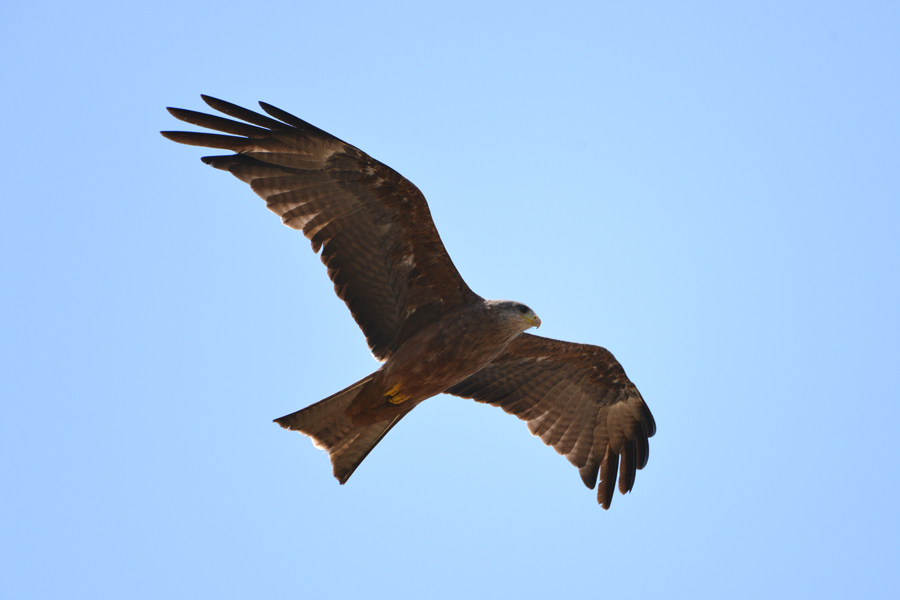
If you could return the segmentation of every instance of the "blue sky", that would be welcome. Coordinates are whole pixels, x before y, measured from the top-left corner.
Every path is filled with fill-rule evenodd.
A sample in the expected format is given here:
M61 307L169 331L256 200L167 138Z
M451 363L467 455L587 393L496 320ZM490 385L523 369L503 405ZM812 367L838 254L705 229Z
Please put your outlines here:
M0 23L3 219L0 225L0 382L0 469L4 482L0 529L0 595L11 598L341 598L652 597L685 598L891 597L898 586L897 458L900 223L900 8L888 2L572 3L562 8L540 3L236 3L226 2L12 3ZM470 286L481 295L525 301L542 317L541 335L602 345L615 353L650 405L659 429L633 491L602 511L570 465L498 409L443 396L421 405L379 445L345 487L336 484L324 453L270 422L355 382L377 366L304 237L284 227L242 183L199 162L203 150L173 145L157 131L180 128L164 107L203 109L200 92L248 106L263 99L322 127L400 171L424 191L447 249Z

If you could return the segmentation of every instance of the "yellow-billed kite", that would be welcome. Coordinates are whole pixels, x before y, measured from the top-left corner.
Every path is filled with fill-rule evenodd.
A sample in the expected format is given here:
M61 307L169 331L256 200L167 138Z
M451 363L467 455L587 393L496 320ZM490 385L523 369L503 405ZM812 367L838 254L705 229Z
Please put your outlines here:
M329 452L335 476L343 485L371 450L398 421L424 400L443 392L495 405L527 422L530 431L577 467L585 484L593 490L599 476L598 503L609 508L618 472L620 492L631 491L636 471L648 463L648 438L655 434L655 421L640 394L611 353L601 347L548 339L523 332L542 323L531 309L516 301L486 300L471 290L456 270L439 237L423 194L408 180L355 147L275 107L260 103L267 116L203 95L207 105L239 121L171 107L170 114L185 122L224 133L162 132L164 136L179 143L227 150L235 154L201 158L206 164L227 171L248 184L289 227L302 231L321 258L340 298L345 302L382 367L353 385L302 410L275 420L283 427L311 437L315 445Z

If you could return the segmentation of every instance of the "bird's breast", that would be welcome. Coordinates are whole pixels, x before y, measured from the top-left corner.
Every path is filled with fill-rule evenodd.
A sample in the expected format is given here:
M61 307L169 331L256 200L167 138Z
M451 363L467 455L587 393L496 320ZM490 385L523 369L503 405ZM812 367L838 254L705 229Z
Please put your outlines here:
M385 385L390 387L396 385L414 400L419 401L440 393L478 371L502 352L514 337L492 319L469 313L441 319L424 327L413 335L393 354L383 366Z

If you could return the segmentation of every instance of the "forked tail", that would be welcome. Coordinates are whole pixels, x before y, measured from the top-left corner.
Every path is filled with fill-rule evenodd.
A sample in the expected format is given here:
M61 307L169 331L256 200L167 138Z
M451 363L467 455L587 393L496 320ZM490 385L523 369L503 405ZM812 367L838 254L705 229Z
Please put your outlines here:
M395 424L402 418L403 413L391 419L363 425L353 425L346 411L375 374L372 374L341 391L306 408L275 420L283 428L302 433L312 439L315 446L329 451L334 475L342 485L347 481L359 465Z

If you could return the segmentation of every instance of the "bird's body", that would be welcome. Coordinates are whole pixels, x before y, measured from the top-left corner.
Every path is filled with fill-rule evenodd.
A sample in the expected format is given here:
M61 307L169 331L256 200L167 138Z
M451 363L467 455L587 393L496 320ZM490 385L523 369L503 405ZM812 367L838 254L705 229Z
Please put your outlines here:
M509 302L479 300L452 312L421 328L391 356L374 375L369 385L373 392L364 396L368 402L356 401L349 411L355 423L362 423L403 414L419 403L442 392L480 370L505 350L509 343L538 320L528 308L531 321L521 318L517 307L525 305ZM505 317L511 309L513 315Z
M365 335L375 357L384 362L377 371L330 397L275 421L306 435L330 453L335 477L344 484L368 453L400 419L422 401L444 392L496 405L528 422L529 429L576 465L586 485L593 489L599 475L598 502L609 508L621 456L620 492L630 491L636 470L647 464L648 440L655 431L655 423L641 396L612 355L603 348L538 337L523 333L541 322L531 309L518 302L483 299L468 288L445 251L421 192L405 178L354 147L277 108L260 103L274 119L204 95L210 106L245 123L181 109L168 109L180 120L229 134L162 132L179 143L227 149L236 154L203 158L204 162L228 171L248 184L289 227L302 230L326 265L338 296L344 300Z

